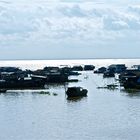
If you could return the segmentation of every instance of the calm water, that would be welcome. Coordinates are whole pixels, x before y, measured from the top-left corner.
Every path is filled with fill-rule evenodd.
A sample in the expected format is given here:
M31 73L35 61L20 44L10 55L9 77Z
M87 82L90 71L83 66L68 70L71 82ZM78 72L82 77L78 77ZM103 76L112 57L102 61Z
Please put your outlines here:
M113 78L107 79L103 79L101 75L96 75L91 72L83 72L78 78L81 82L68 84L69 86L76 85L76 86L80 85L88 89L88 96L80 99L71 100L67 100L65 93L65 89L63 85L47 85L47 89L44 90L47 91L51 94L39 94L40 90L35 90L9 91L5 94L0 94L0 140L133 140L140 140L140 132L139 134L140 126L140 92L129 92L122 89L124 88L120 88L116 90L98 89L97 90L97 86L103 86L110 83L115 82ZM132 60L124 59L126 60L103 60L76 60L68 61L64 60L40 61L0 61L0 66L16 66L20 67L24 69L32 69L43 68L44 66L53 65L55 66L60 65L89 64L93 64L98 67L101 66L106 66L113 63L126 63L128 67L134 64L140 64L138 59ZM53 96L55 92L58 96Z

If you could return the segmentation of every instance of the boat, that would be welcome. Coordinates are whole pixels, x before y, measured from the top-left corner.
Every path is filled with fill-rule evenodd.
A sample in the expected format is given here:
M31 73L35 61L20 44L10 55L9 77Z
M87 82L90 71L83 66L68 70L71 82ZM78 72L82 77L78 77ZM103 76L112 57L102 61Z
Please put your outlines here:
M86 89L81 88L83 87L68 87L67 91L66 92L67 96L70 97L78 97L87 96L87 94L88 90Z
M123 72L128 68L124 65L126 64L113 64L109 66L108 69L108 70L113 72L116 73L122 73Z
M99 69L94 71L95 74L104 74L102 73L106 72L107 68L105 67L100 67Z
M33 77L28 77L20 78L12 80L0 80L0 89L29 89L40 88L44 88L45 82L42 77L38 77L32 76Z
M115 77L115 74L113 72L107 71L103 74L103 78L106 78Z
M0 89L0 93L6 93L7 90L5 89Z
M140 89L140 77L138 76L126 76L125 80L124 78L123 81L122 80L121 84L125 89Z
M91 65L85 65L84 68L85 71L91 71L95 69L95 66Z

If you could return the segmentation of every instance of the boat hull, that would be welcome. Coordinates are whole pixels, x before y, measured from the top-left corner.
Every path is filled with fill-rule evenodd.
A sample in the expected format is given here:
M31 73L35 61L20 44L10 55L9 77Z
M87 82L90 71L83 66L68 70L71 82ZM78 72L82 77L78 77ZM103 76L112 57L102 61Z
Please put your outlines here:
M82 91L75 91L77 90L73 91L67 90L66 94L67 94L68 97L86 97L87 95L88 90L86 89L82 89Z
M40 81L8 81L0 83L0 89L29 89L40 88L44 88L45 83Z

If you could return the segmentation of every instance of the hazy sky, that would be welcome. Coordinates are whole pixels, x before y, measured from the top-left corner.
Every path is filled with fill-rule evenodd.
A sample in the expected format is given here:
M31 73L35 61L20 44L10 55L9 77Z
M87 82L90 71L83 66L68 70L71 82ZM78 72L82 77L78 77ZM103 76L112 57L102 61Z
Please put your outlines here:
M52 59L75 58L117 58L140 57L140 0L2 0L0 3L0 59Z

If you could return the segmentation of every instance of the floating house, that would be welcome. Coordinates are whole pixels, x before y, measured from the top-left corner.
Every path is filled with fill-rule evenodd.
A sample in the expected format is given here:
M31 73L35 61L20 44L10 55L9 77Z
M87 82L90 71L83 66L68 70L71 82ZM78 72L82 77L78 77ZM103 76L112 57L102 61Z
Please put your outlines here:
M127 66L126 68L125 64L113 64L109 66L108 69L109 70L115 73L120 73L126 70Z

